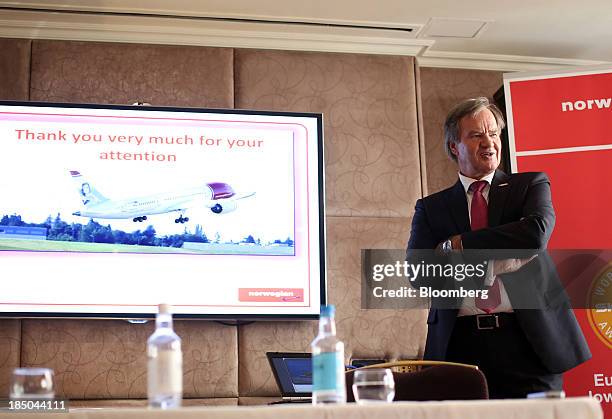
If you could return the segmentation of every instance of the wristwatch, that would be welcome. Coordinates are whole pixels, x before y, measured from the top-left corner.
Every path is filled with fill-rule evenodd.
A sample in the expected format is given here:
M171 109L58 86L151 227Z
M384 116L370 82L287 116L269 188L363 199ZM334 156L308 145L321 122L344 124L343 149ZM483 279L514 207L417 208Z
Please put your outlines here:
M444 254L451 252L453 250L452 245L452 243L450 239L445 240L447 241L442 242L441 249Z

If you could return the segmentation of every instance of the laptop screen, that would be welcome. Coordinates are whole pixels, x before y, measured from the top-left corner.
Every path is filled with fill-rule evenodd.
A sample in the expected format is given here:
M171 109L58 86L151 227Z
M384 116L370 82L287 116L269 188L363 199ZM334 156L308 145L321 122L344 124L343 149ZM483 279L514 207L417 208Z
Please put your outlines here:
M307 353L290 353L268 352L267 356L276 381L283 397L310 397L312 392L312 367L311 354Z

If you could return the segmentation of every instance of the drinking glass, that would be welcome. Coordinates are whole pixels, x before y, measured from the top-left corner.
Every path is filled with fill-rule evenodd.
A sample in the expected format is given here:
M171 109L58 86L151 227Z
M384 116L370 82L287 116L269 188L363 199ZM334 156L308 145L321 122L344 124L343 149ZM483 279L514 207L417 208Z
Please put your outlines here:
M373 369L363 369L355 371L352 389L355 400L358 404L363 404L375 402L392 402L395 395L395 385L391 369Z
M10 389L10 399L54 399L53 378L53 370L46 368L18 368L13 371Z

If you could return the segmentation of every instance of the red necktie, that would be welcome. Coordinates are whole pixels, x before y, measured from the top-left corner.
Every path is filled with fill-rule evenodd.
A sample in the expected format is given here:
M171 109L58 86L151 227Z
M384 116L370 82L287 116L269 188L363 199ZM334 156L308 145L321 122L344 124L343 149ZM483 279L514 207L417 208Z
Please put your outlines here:
M472 231L488 227L488 207L487 202L482 194L482 192L489 182L484 181L478 181L472 183L469 188L473 193L471 205L471 229ZM501 296L498 279L496 277L492 285L492 286L488 288L488 299L475 298L475 306L480 309L488 313L492 312L501 302Z

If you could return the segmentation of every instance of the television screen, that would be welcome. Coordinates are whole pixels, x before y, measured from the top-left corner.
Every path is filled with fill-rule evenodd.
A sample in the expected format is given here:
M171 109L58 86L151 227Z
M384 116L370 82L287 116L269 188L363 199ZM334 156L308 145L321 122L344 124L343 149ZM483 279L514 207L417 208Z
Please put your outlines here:
M154 315L160 302L172 304L177 317L233 319L248 318L316 318L325 299L325 274L322 115L316 114L154 107L0 102L0 262L2 289L0 296L0 315L14 317L40 316L145 318Z

